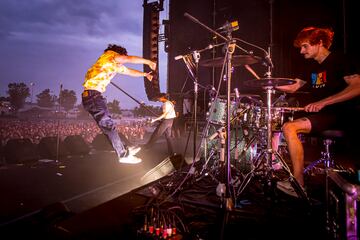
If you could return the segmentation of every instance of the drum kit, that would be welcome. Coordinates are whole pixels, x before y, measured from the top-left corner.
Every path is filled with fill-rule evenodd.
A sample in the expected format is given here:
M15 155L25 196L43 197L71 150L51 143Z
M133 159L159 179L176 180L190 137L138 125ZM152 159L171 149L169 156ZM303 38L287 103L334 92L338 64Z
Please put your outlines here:
M282 155L272 148L272 140L274 132L281 132L282 125L287 121L291 121L295 112L304 110L300 107L274 106L272 98L276 87L294 84L295 80L288 78L272 78L268 77L246 81L245 85L266 91L266 101L265 105L259 95L246 94L238 96L230 102L230 140L230 160L232 167L235 172L231 178L235 179L236 197L239 197L249 183L252 177L260 173L264 175L265 179L271 180L271 176L275 170L273 169L272 164L273 155L279 159L284 170L292 177L291 171L288 166ZM207 116L208 123L203 143L204 155L205 163L200 173L202 175L213 174L222 167L226 151L224 143L227 134L222 134L226 126L227 113L226 109L227 101L222 95L217 98L211 99ZM220 59L215 59L214 61L206 60L203 66L210 67L219 67ZM240 60L236 60L238 65L257 63L250 57L248 61L244 59ZM297 190L302 191L300 187ZM305 199L305 193L302 194Z
M293 107L274 106L273 96L277 87L289 85L296 83L295 79L287 78L277 78L271 77L272 62L268 52L262 49L266 54L266 59L268 70L264 78L260 78L249 66L260 62L265 59L254 55L239 47L246 55L233 55L236 47L229 31L225 37L210 29L191 16L187 16L193 21L199 24L224 40L228 46L224 57L196 61L201 66L205 67L222 68L222 78L227 81L227 94L222 96L217 93L210 102L207 117L207 123L203 131L199 154L203 154L205 160L199 173L198 180L206 176L219 177L217 191L223 194L222 198L226 198L224 205L228 208L234 198L239 198L254 176L262 176L267 185L273 185L274 171L271 163L274 156L281 162L282 167L288 175L290 182L299 196L308 200L306 195L292 174L290 169L281 154L272 147L273 132L281 132L281 127L286 120L284 116L292 116L297 110L302 112L303 108ZM244 66L256 79L243 82L246 86L260 90L266 93L265 105L259 95L247 94L240 95L236 87L234 96L231 92L231 75L233 66ZM193 53L190 55L198 55Z

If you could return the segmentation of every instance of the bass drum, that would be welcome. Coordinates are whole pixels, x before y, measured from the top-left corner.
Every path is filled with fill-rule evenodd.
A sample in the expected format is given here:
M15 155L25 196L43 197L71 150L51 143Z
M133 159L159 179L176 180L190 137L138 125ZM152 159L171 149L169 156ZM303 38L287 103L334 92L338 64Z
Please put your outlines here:
M252 141L254 134L252 130L245 129L241 128L233 128L230 133L231 137L230 150L231 164L238 170L243 174L247 174L253 169L254 165L254 161L258 155L258 145L256 141ZM221 144L221 140L219 136L207 142L207 152L212 153L220 162ZM218 129L214 126L209 126L208 137L216 135ZM226 158L226 149L224 149L225 154L224 158Z

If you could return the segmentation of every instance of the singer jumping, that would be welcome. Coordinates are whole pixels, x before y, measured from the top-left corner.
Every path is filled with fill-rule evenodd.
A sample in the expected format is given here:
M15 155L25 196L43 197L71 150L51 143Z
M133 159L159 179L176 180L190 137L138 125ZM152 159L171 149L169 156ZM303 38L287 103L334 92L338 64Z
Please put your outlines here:
M125 67L123 64L127 63L140 64L147 64L152 70L156 70L156 63L140 57L127 55L127 50L121 46L109 44L102 55L97 60L93 66L87 71L83 85L84 86L84 90L82 94L82 103L84 107L92 116L100 128L112 145L117 154L119 162L133 164L140 163L141 159L135 156L134 156L141 148L130 147L123 144L116 129L116 125L108 111L106 98L102 95L106 90L107 86L115 76L117 73L134 77L146 77L150 82L152 79L152 72L145 73L140 71Z

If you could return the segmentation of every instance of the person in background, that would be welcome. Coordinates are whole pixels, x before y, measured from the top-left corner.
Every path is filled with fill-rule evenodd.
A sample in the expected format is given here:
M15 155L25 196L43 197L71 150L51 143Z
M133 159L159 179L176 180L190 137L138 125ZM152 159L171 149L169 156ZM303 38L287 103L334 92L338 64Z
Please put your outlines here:
M164 134L165 137L167 142L168 152L170 156L174 155L174 148L171 137L172 128L175 117L176 119L176 115L175 108L173 102L170 101L166 95L167 94L162 94L158 97L158 101L162 102L162 114L158 117L154 119L151 120L151 124L157 121L161 121L156 128L150 137L148 141L143 147L144 149L148 149Z
M106 88L113 78L118 74L120 74L135 77L146 77L150 82L152 79L152 71L147 73L126 67L124 64L128 63L135 64L147 64L152 70L156 70L156 63L150 60L135 56L128 56L127 51L124 47L112 44L109 44L102 55L97 60L93 66L87 71L83 85L84 89L82 96L82 103L85 109L89 112L96 122L99 127L110 142L117 154L119 162L133 164L140 163L142 160L134 155L140 150L140 148L127 146L123 144L116 129L116 125L109 112L107 105L107 101L103 94L106 90Z

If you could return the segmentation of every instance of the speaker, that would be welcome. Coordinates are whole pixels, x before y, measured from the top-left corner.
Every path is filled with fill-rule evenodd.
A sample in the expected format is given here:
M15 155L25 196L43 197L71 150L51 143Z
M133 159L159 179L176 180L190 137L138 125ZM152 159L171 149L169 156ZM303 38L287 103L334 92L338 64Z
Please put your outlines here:
M104 134L99 134L93 139L92 144L93 148L97 150L104 151L110 151L114 150L111 144L107 138Z
M24 163L30 161L38 160L39 159L39 155L35 144L32 143L30 139L26 138L27 139L9 139L4 148L4 153L5 161L8 163Z
M114 150L111 144L107 138L104 134L98 134L94 139L91 144L92 145L94 149L102 151L110 151ZM124 144L127 146L132 146L133 144L121 133L119 133L119 136L123 144Z
M55 159L57 156L57 137L53 136L54 137L45 137L41 139L38 145L38 150L40 158L51 159ZM60 139L59 144L59 157L62 157L68 155L68 151L66 147Z
M159 18L160 14L159 13L163 7L157 2L146 3L142 6L144 7L143 24L143 54L144 58L149 59L153 61L158 65L159 51L159 29L160 25ZM153 77L152 81L148 81L145 77L144 80L145 91L149 101L155 101L157 97L160 93L159 76L158 71L153 72ZM144 65L144 72L149 72L151 69L147 66Z
M152 182L169 174L176 170L180 169L185 161L182 155L174 155L166 158L156 166L150 170L143 176L140 178L142 184L146 184Z
M73 135L71 136L67 136L64 140L64 145L68 151L69 154L72 155L85 155L89 153L90 152L90 148L88 145L80 135Z
M360 216L360 212L357 207L360 203L360 184L358 173L345 173L330 171L327 177L328 182L326 189L326 199L328 200L326 208L326 212L329 219L328 227L333 237L332 239L359 239L360 235L360 225L359 220Z

